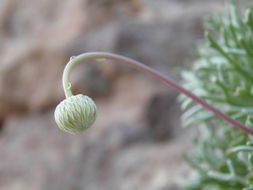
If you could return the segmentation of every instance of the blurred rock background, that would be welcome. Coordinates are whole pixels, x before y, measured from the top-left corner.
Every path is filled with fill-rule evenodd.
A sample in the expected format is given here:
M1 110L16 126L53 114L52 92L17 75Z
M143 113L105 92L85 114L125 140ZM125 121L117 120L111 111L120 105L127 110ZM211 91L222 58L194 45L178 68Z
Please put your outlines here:
M209 15L224 10L225 6L224 1L220 0L67 0L18 0L1 0L0 9L0 152L0 190L7 190L168 190L178 190L178 180L183 180L188 173L189 169L183 159L183 154L190 149L192 129L182 129L180 123L180 109L176 99L178 94L172 89L144 74L122 65L109 62L78 65L73 71L71 80L75 93L84 93L94 98L98 107L98 118L94 126L82 134L70 135L58 130L53 118L54 108L64 97L61 81L62 71L70 56L89 51L106 51L118 53L141 61L180 81L180 71L183 67L191 64L194 58L195 49L199 41L203 36L203 20Z

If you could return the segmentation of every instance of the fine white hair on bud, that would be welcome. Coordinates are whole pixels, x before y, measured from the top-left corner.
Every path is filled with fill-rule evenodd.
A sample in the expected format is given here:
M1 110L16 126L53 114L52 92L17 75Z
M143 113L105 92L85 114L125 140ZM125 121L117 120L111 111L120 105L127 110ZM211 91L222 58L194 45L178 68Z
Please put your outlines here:
M56 108L54 114L55 120L57 124L60 129L70 133L73 134L81 132L85 130L91 126L94 122L96 118L96 105L92 99L90 97L79 94L77 95L71 96L62 101Z

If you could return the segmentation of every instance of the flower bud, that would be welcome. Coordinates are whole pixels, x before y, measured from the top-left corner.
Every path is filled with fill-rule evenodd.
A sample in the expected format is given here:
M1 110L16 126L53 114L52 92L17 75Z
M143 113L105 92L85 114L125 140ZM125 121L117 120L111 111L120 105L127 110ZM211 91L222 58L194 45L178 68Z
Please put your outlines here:
M80 94L73 96L69 97L64 100L56 107L54 115L55 119L56 122L59 128L67 132L72 133L72 134L81 132L85 130L91 126L94 122L96 118L96 105L92 99L87 96L86 96Z

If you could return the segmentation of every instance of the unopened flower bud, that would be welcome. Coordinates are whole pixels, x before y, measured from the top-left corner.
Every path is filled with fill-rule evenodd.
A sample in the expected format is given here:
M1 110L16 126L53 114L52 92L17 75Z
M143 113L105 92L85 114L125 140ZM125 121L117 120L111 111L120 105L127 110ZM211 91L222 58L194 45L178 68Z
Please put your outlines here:
M56 122L59 128L67 132L72 133L72 134L81 132L85 130L91 126L94 122L96 118L96 105L92 99L87 96L86 96L80 94L73 96L69 97L64 100L56 107L54 115L55 119Z

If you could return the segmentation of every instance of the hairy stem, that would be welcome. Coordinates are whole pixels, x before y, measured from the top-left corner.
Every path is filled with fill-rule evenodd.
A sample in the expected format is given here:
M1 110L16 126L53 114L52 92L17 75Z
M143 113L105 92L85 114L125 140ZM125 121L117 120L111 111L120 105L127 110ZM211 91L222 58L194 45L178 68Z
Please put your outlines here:
M66 66L63 73L63 86L66 98L67 97L69 97L73 95L71 89L70 76L70 72L73 67L78 63L94 59L107 59L126 64L139 70L147 73L157 79L163 82L169 86L172 87L193 100L197 103L201 105L208 110L212 111L212 112L232 125L252 135L253 135L253 130L249 128L220 111L212 106L202 99L198 97L178 84L168 77L157 71L147 66L142 63L132 59L119 55L111 53L103 52L90 52L88 53L84 53L77 56L72 57Z

